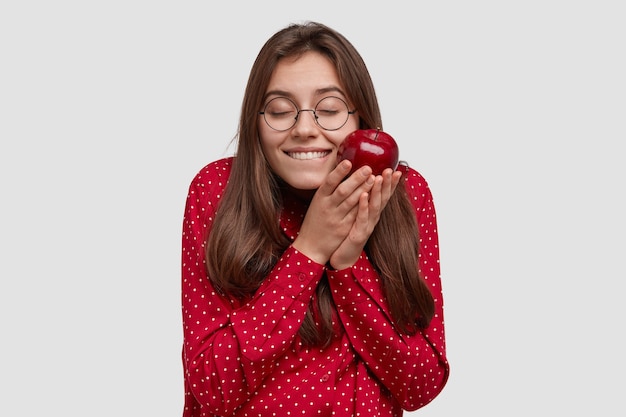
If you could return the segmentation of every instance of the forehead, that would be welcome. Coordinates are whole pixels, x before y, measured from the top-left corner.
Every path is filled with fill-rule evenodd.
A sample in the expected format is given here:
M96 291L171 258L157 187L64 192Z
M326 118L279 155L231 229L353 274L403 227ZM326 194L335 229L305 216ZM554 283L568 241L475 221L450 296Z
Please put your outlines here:
M343 91L337 72L333 63L325 56L317 52L310 51L300 56L283 58L277 64L270 79L266 93L266 95L279 94L287 95L295 98L302 97L313 96L323 94L327 91Z

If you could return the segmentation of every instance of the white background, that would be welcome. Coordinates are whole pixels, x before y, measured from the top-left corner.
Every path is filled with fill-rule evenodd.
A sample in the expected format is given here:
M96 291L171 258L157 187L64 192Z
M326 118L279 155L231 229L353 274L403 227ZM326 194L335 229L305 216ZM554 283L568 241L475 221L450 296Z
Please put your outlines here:
M252 62L265 39L292 21L319 20L344 33L364 56L376 85L386 129L399 142L402 157L429 179L438 211L442 268L451 377L445 390L433 403L412 415L550 416L573 415L623 416L624 360L623 290L625 237L624 158L626 100L625 15L619 1L398 1L236 2L127 0L123 1L6 1L0 7L0 180L2 200L0 222L1 416L180 416L183 402L179 297L180 234L184 202L190 179L204 164L230 153L243 91Z

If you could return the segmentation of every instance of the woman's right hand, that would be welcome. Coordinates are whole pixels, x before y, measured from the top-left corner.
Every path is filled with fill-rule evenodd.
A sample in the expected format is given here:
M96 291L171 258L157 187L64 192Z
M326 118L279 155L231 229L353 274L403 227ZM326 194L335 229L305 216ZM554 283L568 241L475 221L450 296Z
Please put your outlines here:
M356 220L359 207L359 201L366 199L375 182L375 178L370 167L365 166L358 169L346 179L352 165L349 161L344 160L327 176L324 182L316 192L307 211L298 236L293 243L293 247L319 264L325 264L329 261L331 256L348 236Z

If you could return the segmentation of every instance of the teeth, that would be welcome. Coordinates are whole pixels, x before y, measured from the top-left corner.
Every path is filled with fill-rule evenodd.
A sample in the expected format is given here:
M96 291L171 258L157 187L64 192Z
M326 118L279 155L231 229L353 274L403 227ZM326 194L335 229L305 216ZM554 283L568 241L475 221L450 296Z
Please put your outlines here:
M310 160L315 159L322 158L328 154L330 152L317 151L319 152L289 152L288 155L292 158L302 160Z

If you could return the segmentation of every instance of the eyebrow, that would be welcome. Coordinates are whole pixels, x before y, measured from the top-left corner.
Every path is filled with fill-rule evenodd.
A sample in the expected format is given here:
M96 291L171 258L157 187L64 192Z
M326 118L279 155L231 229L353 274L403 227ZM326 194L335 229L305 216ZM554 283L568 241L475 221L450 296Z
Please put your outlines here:
M327 87L321 88L314 90L314 95L317 96L325 94L331 92L337 92L346 98L346 94L339 87L335 86L329 86ZM283 90L269 90L264 96L264 101L270 96L284 96L289 98L293 98L293 94Z

